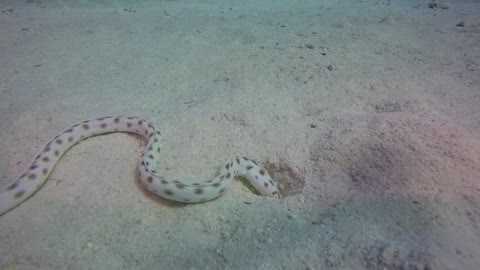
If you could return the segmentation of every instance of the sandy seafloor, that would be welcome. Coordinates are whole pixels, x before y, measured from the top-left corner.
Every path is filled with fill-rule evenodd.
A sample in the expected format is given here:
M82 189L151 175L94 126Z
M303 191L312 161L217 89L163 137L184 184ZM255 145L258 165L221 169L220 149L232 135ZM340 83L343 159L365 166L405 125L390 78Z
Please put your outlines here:
M2 187L21 173L32 157L51 137L75 122L107 115L134 115L153 121L164 133L165 145L158 168L182 179L207 180L219 165L234 156L248 156L265 164L281 188L282 199L257 196L241 181L235 181L223 197L203 204L184 205L153 198L135 180L135 168L145 143L138 136L114 134L87 139L68 151L42 189L17 208L0 217L0 269L480 269L480 1L436 1L449 8L428 8L429 1L350 0L260 1L205 0L201 1L25 1L2 1L0 16L0 183ZM465 28L455 25L465 21Z

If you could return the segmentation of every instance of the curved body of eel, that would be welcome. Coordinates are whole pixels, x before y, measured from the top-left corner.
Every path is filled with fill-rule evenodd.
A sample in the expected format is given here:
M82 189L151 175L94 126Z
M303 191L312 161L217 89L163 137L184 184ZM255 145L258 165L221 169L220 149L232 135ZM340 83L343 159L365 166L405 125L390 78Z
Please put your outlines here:
M56 136L41 148L39 152L29 164L23 174L0 191L0 215L2 215L25 201L41 188L59 160L66 151L80 141L89 137L106 133L121 132L133 133L143 136L148 142L139 162L138 172L140 180L147 189L159 196L171 200L186 203L197 203L215 199L224 193L226 188L230 185L234 177L243 176L264 196L277 196L277 189L269 174L263 167L253 160L246 158L235 158L225 163L219 170L214 178L205 182L189 184L163 177L155 171L161 148L161 134L150 122L135 117L113 116L84 121L68 128Z

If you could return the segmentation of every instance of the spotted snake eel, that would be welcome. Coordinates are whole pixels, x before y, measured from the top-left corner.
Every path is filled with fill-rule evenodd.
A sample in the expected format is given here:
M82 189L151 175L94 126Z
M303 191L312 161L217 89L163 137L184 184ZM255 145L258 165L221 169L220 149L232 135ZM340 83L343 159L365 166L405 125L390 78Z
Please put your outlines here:
M28 199L41 188L62 156L67 150L80 141L92 136L117 132L135 133L145 138L148 142L138 165L138 177L146 189L163 198L184 203L196 203L208 201L216 198L223 194L232 181L234 177L239 176L246 178L259 193L265 196L278 196L278 191L267 170L253 160L243 157L234 158L228 161L218 170L213 179L200 183L185 183L172 179L168 179L158 174L155 169L158 161L161 149L161 133L148 121L136 117L110 116L85 121L71 126L56 136L41 148L21 176L0 191L0 215L4 214Z

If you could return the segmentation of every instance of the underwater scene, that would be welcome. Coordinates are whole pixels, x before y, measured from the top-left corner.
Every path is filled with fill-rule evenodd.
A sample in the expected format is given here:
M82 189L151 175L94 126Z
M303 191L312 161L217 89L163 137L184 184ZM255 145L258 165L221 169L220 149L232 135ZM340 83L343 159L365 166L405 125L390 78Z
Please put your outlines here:
M480 270L480 1L476 0L222 0L4 0L0 2L0 269L101 269L272 270L363 269L388 270Z

